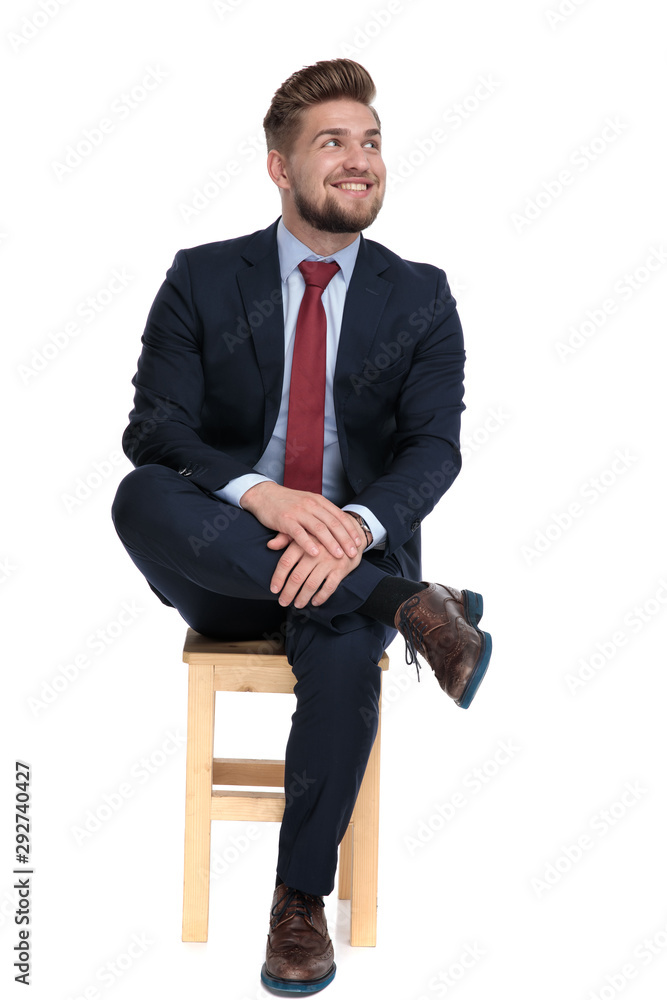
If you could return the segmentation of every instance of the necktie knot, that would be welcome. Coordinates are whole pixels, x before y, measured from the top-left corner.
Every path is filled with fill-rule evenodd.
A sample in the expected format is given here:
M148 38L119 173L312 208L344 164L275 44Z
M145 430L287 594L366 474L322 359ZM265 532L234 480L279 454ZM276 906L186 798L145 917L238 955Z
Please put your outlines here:
M313 261L302 261L298 266L303 276L307 286L315 286L323 290L325 289L335 273L340 269L339 265L335 262Z

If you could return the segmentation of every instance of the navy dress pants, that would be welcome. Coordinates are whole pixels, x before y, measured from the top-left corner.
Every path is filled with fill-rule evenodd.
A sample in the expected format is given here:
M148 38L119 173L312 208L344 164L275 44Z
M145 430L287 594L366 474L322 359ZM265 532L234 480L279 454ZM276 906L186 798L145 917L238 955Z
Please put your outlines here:
M112 511L115 528L130 557L163 602L176 608L191 628L210 637L228 641L283 636L288 657L296 677L296 705L285 753L286 808L280 831L277 871L285 883L313 895L328 895L333 890L338 847L349 822L377 730L380 678L379 659L397 632L357 611L385 575L402 575L396 559L372 549L321 607L283 608L268 587L280 554L265 545L276 533L264 527L250 513L223 502L199 489L191 480L162 465L144 465L130 472L119 485Z

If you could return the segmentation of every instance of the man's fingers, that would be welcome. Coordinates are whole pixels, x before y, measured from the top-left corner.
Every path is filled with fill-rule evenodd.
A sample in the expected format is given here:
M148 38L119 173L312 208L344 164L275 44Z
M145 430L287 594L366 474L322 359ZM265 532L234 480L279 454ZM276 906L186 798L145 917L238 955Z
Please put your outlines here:
M286 547L292 539L286 532L279 532L276 536L267 542L267 547L278 550Z
M288 489L269 481L254 485L241 496L242 507L249 511L264 525L278 532L278 537L289 536L311 557L320 556L322 545L331 556L341 560L346 555L350 558L355 558L359 549L363 552L364 539L356 521L326 498L318 494ZM275 550L282 546L275 538L269 546Z
M358 547L362 542L354 519L349 519L356 527L348 531L347 527L334 515L325 510L304 512L303 520L297 520L297 515L289 515L290 520L284 519L283 527L310 555L317 555L312 536L333 556L338 559L346 555L352 558L357 554Z
M289 576L281 589L279 600L280 605L286 607L300 594L302 587L307 588L307 582L309 579L309 570L303 560L293 568ZM302 608L307 602L307 598L303 604L294 605ZM308 599L312 593L308 592Z
M275 571L270 582L270 589L272 593L278 593L282 590L289 573L304 555L303 549L292 541L278 561Z
M357 548L363 544L365 540L362 536L357 521L334 506L332 511L328 511L321 519L333 538L344 548L347 555L353 558L356 554ZM328 545L327 547L332 554L337 555Z
M300 521L290 516L286 516L282 518L282 529L281 534L287 534L305 552L312 556L318 556L320 551L313 537Z

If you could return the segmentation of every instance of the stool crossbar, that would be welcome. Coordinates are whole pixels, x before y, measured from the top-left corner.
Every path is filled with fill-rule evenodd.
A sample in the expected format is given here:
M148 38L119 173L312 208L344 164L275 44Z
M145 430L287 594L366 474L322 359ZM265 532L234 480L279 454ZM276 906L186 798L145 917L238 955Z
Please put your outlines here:
M270 641L219 642L188 629L182 657L188 665L188 696L184 880L182 941L207 941L208 933L211 821L220 820L281 822L285 805L285 791L257 791L257 787L284 788L284 760L213 758L215 695L217 691L239 691L292 694L296 680L282 646ZM377 734L350 822L339 849L338 897L351 900L351 945L374 946L376 942L379 821L380 717ZM385 653L379 664L382 671L388 669L389 659ZM245 786L239 790L214 787L222 785Z

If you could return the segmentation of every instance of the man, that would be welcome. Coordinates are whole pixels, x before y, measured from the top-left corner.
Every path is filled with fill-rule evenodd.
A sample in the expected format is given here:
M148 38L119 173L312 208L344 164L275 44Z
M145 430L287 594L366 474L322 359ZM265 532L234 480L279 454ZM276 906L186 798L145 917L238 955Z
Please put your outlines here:
M136 467L121 483L113 508L114 524L130 555L157 594L199 632L221 639L254 639L280 630L297 680L297 705L286 750L286 778L305 774L303 795L290 797L281 826L276 881L262 982L283 993L315 992L330 983L336 971L322 901L333 889L338 845L347 827L376 733L381 654L399 629L406 641L410 663L420 653L433 669L442 688L462 707L468 707L488 666L492 640L477 627L483 609L481 595L421 581L419 525L459 473L464 353L460 321L443 270L408 261L360 235L382 208L386 178L373 82L365 69L347 58L316 63L293 74L277 91L264 121L268 150L267 171L281 193L282 215L267 230L178 252L149 314L136 376L135 404L122 444Z

